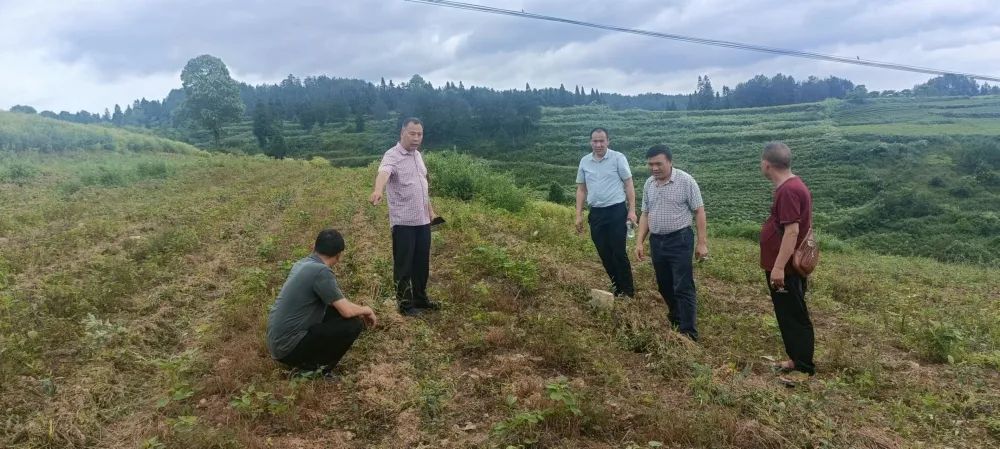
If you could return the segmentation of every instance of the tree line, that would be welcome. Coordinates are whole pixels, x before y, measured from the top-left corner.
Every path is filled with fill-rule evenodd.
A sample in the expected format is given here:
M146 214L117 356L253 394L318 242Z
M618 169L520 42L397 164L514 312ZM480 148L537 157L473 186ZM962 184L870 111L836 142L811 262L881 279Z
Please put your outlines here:
M398 116L419 116L429 124L425 141L431 145L473 145L485 142L501 145L517 145L531 136L541 117L541 108L601 104L616 109L672 110L704 110L772 106L820 101L835 98L859 102L872 97L966 96L1000 94L1000 86L980 85L973 79L956 75L942 75L910 89L868 92L865 87L835 76L822 79L812 76L801 82L780 73L771 77L758 75L731 88L714 89L708 76L698 77L696 88L691 94L671 95L652 93L633 95L607 93L577 85L571 91L562 84L558 87L499 90L450 82L436 87L416 74L405 83L382 79L376 83L361 80L315 76L300 78L290 75L279 83L253 86L233 80L223 62L210 54L189 60L182 72L182 88L173 90L162 100L138 99L123 109L117 104L101 113L41 111L40 115L55 119L86 124L101 123L122 126L185 130L200 128L210 131L217 144L226 124L252 119L254 133L262 149L278 158L285 154L281 123L297 122L306 130L332 123L352 122L356 132L364 131L367 119L384 120L394 113ZM11 108L11 112L38 113L32 106L18 105Z
M855 102L862 102L867 98L890 97L972 96L987 95L1000 95L1000 86L992 86L987 83L980 85L973 79L965 76L949 74L935 77L910 89L897 90L870 91L863 85L856 85L849 80L833 77L822 79L812 76L803 81L797 81L791 76L777 74L770 78L764 75L758 75L751 79L738 84L735 88L723 87L721 91L714 89L708 76L699 76L696 90L686 97L686 110L706 110L773 106L822 101L828 98L844 99Z

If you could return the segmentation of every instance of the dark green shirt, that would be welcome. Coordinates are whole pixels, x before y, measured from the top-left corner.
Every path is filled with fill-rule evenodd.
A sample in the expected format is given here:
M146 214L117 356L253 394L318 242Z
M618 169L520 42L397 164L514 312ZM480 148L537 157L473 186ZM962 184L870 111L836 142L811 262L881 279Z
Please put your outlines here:
M324 264L318 254L314 253L294 264L269 314L267 330L267 345L273 359L281 359L288 356L305 335L310 326L322 322L332 303L344 298L332 270Z

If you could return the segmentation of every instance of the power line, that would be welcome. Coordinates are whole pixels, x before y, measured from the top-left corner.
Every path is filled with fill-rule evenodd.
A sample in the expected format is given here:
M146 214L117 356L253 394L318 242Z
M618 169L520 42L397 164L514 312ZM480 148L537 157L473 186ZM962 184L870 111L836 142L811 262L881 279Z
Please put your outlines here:
M606 30L720 47L754 51L794 57L866 66L894 70L939 75L955 75L988 81L1000 82L1000 77L973 74L909 65L832 55L803 51L786 49L728 41L695 37L599 24L526 12L445 0L403 0L408 2L487 13L555 22Z

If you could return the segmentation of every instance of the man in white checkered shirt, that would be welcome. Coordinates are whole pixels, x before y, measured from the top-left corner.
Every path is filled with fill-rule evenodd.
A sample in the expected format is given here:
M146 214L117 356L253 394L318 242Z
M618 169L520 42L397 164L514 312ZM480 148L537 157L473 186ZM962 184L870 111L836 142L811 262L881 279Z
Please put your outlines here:
M707 222L701 193L697 183L691 175L672 166L672 153L666 145L656 145L647 152L647 163L652 175L644 184L636 254L640 262L645 259L645 239L650 234L651 255L659 291L668 307L668 319L679 332L697 342L698 336L696 325L696 291L693 275L692 252L700 260L708 257L707 236ZM697 226L697 245L691 226L693 221Z
M375 206L382 200L383 192L387 192L393 249L393 270L398 310L403 316L414 316L426 310L437 310L439 305L428 298L426 290L429 274L431 239L430 223L435 215L430 200L427 170L420 151L423 135L423 124L419 119L411 117L403 120L398 143L384 154L379 167L374 188L368 200Z

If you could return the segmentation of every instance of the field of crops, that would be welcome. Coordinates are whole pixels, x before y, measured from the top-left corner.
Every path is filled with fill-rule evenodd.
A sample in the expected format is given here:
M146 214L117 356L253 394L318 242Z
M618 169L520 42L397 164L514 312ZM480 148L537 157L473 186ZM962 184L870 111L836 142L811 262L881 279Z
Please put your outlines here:
M0 173L18 173L17 181L0 180L0 411L0 445L15 448L347 448L488 447L743 448L818 447L833 448L988 447L1000 444L1000 314L996 270L846 249L828 251L812 281L809 304L818 330L818 376L807 384L791 390L779 384L761 357L782 355L780 341L752 242L736 238L711 237L712 259L697 266L701 343L694 346L667 328L664 305L655 292L650 264L635 264L638 298L604 312L588 307L587 289L604 288L605 276L588 237L572 233L572 208L533 200L480 163L458 156L430 156L436 208L450 223L434 235L430 294L444 305L442 312L420 320L399 318L391 300L391 256L386 211L364 202L375 172L369 168L334 168L323 162L226 155L83 151L66 153L6 152L0 158ZM305 255L314 232L330 225L345 231L349 251L336 273L349 298L374 307L383 324L364 335L339 368L337 382L292 375L268 358L263 341L266 313L292 262Z
M428 154L436 210L450 220L434 237L431 294L445 306L437 315L414 321L397 316L391 298L391 259L386 211L364 203L374 174L373 168L335 168L324 159L275 161L267 158L185 151L186 146L115 129L100 148L0 151L0 404L0 445L16 448L78 448L493 447L748 448L775 447L884 448L935 447L976 448L1000 445L1000 326L997 269L878 254L831 242L811 283L810 306L818 331L818 377L793 391L777 382L761 357L781 355L780 339L756 261L753 225L715 223L710 243L713 258L696 267L702 342L695 347L668 329L649 264L635 264L638 297L607 312L589 308L587 290L604 287L604 275L588 237L572 233L572 208L536 200L495 168L513 168L520 179L533 175L551 183L564 167L526 162L481 161L462 155ZM383 325L365 334L339 368L337 383L290 374L268 358L263 342L265 315L292 262L305 255L314 232L330 225L346 232L349 253L336 272L349 298L376 308ZM755 145L715 158L722 166L748 166L726 176L708 162L699 146L675 140L678 162L704 179L717 209L728 191L759 208L766 207L766 186L753 179ZM0 114L0 124L36 141L71 141L90 130L35 117L12 124ZM581 148L574 121L557 127L561 115L551 112L546 128L554 140L561 131L567 157ZM709 113L687 118L623 112L651 121L707 121L725 127L737 120ZM958 160L925 150L919 160L947 168ZM840 181L837 175L803 162L817 183ZM778 109L779 114L808 116L825 104ZM161 150L140 146L129 152L129 142L159 142ZM585 107L567 117L595 113Z

